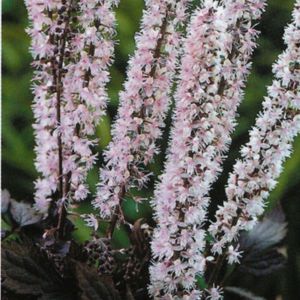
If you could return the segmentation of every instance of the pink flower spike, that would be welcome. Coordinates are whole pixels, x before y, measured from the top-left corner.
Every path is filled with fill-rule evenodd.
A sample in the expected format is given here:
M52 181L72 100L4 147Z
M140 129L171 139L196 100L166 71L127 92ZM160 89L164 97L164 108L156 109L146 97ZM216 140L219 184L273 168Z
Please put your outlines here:
M227 251L229 255L228 260L232 262L232 246L227 246L236 239L242 230L251 230L257 222L258 217L264 212L265 201L269 195L270 191L276 186L276 182L282 170L283 162L291 155L293 139L300 133L300 107L298 101L300 94L300 74L299 69L300 53L299 41L300 33L300 1L297 0L293 13L293 22L285 29L284 40L287 47L273 67L274 81L268 89L268 95L263 102L263 109L256 119L256 124L249 132L250 137L248 143L242 147L241 152L242 159L237 161L229 178L226 190L227 200L216 212L216 221L208 228L214 238L212 248L212 252L219 255ZM213 249L216 242L223 246L217 251Z
M212 185L222 170L222 163L231 141L231 134L235 126L236 112L243 96L243 88L249 72L249 61L254 48L257 34L252 25L260 18L264 5L257 9L257 0L244 0L242 6L237 5L240 1L230 0L221 5L216 1L207 0L202 3L202 8L195 12L189 25L183 47L184 52L181 61L181 67L177 89L175 93L175 110L170 145L165 170L155 190L155 196L152 202L157 224L153 237L152 248L154 263L150 270L152 290L159 291L158 295L167 294L170 298L176 294L176 290L181 289L188 294L196 289L196 275L204 273L206 261L202 253L205 246L205 232L202 227L206 219L207 208L210 202L208 195ZM167 262L169 267L168 275L163 282L158 282L152 277L156 272L156 263ZM179 259L183 266L183 270L179 275L173 272L174 264ZM156 252L158 243L164 246L160 252ZM174 290L170 290L168 286L171 280L174 284ZM223 245L218 245L217 250L221 249ZM259 0L263 5L265 0ZM165 249L168 242L169 249Z
M34 78L35 84L33 88L34 93L33 110L36 123L34 125L36 145L36 157L35 166L40 175L35 185L36 190L35 197L36 208L46 214L50 203L55 200L66 198L68 202L85 200L88 192L85 182L88 172L96 161L91 149L96 143L89 138L95 133L96 126L105 113L107 98L106 85L109 79L108 69L112 62L114 48L115 20L113 10L118 1L111 0L79 1L76 7L74 1L50 1L26 0L31 27L27 30L32 39L31 50L34 61L33 65L36 69ZM76 9L76 16L72 15Z
M124 85L124 90L120 94L120 104L117 118L112 130L112 140L105 154L105 167L100 170L100 179L96 197L93 203L95 207L99 209L101 217L108 218L115 214L123 199L124 195L129 188L134 187L142 188L148 181L149 175L144 168L159 151L156 145L157 141L162 135L162 130L170 102L170 96L174 73L176 69L178 52L180 48L181 24L185 19L185 14L189 0L172 1L168 0L158 0L156 1L146 1L146 7L142 19L141 30L135 37L137 47L129 62L127 74L127 80Z

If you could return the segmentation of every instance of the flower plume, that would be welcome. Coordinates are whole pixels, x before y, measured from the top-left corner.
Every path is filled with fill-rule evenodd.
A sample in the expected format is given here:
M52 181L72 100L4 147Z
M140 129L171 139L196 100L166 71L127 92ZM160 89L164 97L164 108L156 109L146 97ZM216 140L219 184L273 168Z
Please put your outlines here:
M146 8L143 15L141 30L136 36L136 43L137 47L133 56L130 60L127 74L128 78L124 85L124 90L120 94L120 103L117 119L112 130L112 140L105 154L106 166L100 170L100 181L96 198L94 202L95 207L100 209L101 217L110 218L114 213L118 213L119 207L126 191L133 186L142 187L147 182L149 175L145 172L144 168L153 158L158 151L156 143L161 136L165 118L170 104L170 93L173 76L175 72L180 43L181 25L185 18L185 12L187 8L188 0L173 1L163 0L146 1Z
M91 2L86 0L77 2L72 0L51 1L26 0L31 25L28 31L32 39L31 50L34 60L35 73L33 89L35 96L33 106L34 116L36 121L34 125L36 142L36 168L41 175L35 184L36 191L35 196L36 208L44 213L48 210L49 204L54 198L61 201L67 200L76 201L85 199L88 193L85 181L88 172L96 160L91 149L95 142L90 138L95 132L95 128L101 116L105 113L107 97L105 86L109 79L108 68L112 61L115 18L112 10L118 1L113 0L107 1L100 0Z
M287 47L273 67L274 79L272 85L268 87L268 93L263 102L263 108L256 120L255 126L251 128L249 142L241 148L241 159L236 161L232 172L229 176L228 184L226 189L227 201L216 211L216 220L210 227L210 232L214 238L211 251L215 254L222 254L227 245L236 239L241 230L251 230L256 223L258 217L263 213L265 202L270 192L276 186L276 181L282 171L283 161L290 156L292 149L292 143L295 137L300 131L300 47L299 43L300 33L300 1L298 0L293 11L293 21L286 29L284 35L284 41Z
M205 232L202 226L206 219L206 211L209 204L208 194L212 184L216 179L221 170L222 161L231 141L230 135L235 126L236 111L243 96L243 90L249 70L249 61L254 48L257 32L253 27L254 21L260 18L266 1L244 1L242 6L239 1L227 1L223 6L214 1L207 0L193 16L184 45L184 54L182 59L180 78L175 96L176 107L169 151L165 171L156 189L153 204L158 225L155 231L152 246L153 255L156 260L151 270L153 294L163 292L172 294L181 287L189 295L195 293L195 276L203 272L206 263L202 254L205 244ZM159 272L164 265L164 272Z

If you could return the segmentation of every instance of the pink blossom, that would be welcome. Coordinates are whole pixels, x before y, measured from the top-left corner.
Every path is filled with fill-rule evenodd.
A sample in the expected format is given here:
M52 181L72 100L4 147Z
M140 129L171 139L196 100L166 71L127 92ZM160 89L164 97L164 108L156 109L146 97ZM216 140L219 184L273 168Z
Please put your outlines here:
M217 287L213 286L212 288L208 290L208 294L209 294L207 298L205 299L210 300L222 300L223 298L223 290L219 287Z
M125 192L131 187L141 188L147 183L149 175L143 168L152 161L154 156L159 151L156 145L157 140L162 137L162 129L169 106L172 82L176 67L179 48L181 31L180 26L187 7L188 0L173 1L167 0L158 0L156 1L146 1L146 8L143 15L141 30L135 37L137 48L130 60L127 75L128 79L124 84L124 90L120 94L120 103L117 120L113 126L112 133L113 138L105 154L106 166L100 170L100 180L94 206L100 209L101 216L105 218L111 217L122 200Z
M84 214L80 216L85 220L85 221L88 226L93 228L94 231L98 231L97 230L99 226L99 223L97 218L93 215L95 214Z
M113 0L79 1L76 18L70 18L69 13L74 8L71 0L64 4L60 1L50 1L26 0L31 25L28 32L32 39L31 50L34 60L33 65L36 69L34 78L35 84L33 88L35 96L33 103L34 116L36 121L34 125L36 144L35 150L37 155L35 165L41 177L35 184L36 190L35 197L36 207L46 213L50 202L56 192L60 193L60 197L69 200L83 200L87 197L88 191L85 182L88 172L96 160L91 150L95 143L89 136L95 134L95 129L100 119L105 113L107 99L106 84L109 80L108 68L112 62L115 18L113 8L119 2Z
M205 245L205 232L202 226L206 219L206 213L210 200L208 196L212 184L222 170L221 166L223 159L231 141L230 135L235 126L236 111L243 95L243 89L249 70L249 60L255 45L256 31L252 28L253 22L261 16L263 5L258 9L255 0L243 1L243 5L239 6L240 1L227 1L220 6L217 1L206 0L193 16L187 31L187 37L184 43L183 54L178 85L175 95L175 111L170 145L164 173L161 177L156 189L153 205L158 226L155 230L152 245L153 257L155 261L150 270L151 276L156 273L156 263L167 261L169 266L169 275L164 283L151 281L152 285L162 286L161 294L169 293L167 287L170 277L175 283L174 291L170 291L172 296L180 286L184 285L186 273L191 279L184 290L187 294L195 289L196 274L202 274L205 269L206 261L202 253ZM172 273L173 265L179 258L184 267L184 271L179 275ZM159 243L166 246L167 240L170 245L169 251L164 247L163 251L155 252L155 246ZM184 233L185 245L180 245ZM170 250L177 255L170 257Z
M248 143L241 148L242 159L237 161L232 172L229 177L226 190L227 200L216 212L216 220L209 228L210 232L214 238L212 249L213 253L222 254L226 248L238 235L241 230L251 230L256 223L259 216L263 213L266 200L270 192L275 186L282 169L283 162L291 153L292 143L295 137L300 131L300 107L297 101L300 94L300 74L298 65L300 60L299 38L300 34L300 1L298 0L293 11L293 22L285 29L284 40L287 47L273 67L274 79L272 84L268 89L268 95L263 102L263 109L256 119L256 124L249 133L250 137ZM228 259L232 261L233 249L231 245L228 249ZM214 244L220 244L221 248L215 249Z
M228 247L228 251L227 255L228 261L229 264L238 263L240 262L240 259L242 255L242 253L238 251L238 247L234 248L232 245Z

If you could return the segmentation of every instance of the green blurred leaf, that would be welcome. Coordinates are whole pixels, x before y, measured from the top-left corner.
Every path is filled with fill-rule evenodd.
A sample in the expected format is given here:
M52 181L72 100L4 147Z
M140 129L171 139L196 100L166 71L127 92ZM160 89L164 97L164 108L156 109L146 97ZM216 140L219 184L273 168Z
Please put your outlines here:
M104 116L101 121L97 128L97 137L99 137L99 145L102 151L107 145L108 145L111 139L110 129L111 129L110 119L109 116Z
M202 290L206 289L208 287L205 281L204 277L200 276L197 276L197 283L198 287Z
M18 70L26 68L27 66L24 62L30 62L30 55L28 50L29 46L29 38L24 33L24 29L15 24L10 24L5 26L4 25L3 36L3 42L5 46L2 50L3 62L4 67L9 69L11 73L16 73Z
M88 227L82 219L78 217L70 217L70 219L74 225L75 226L75 230L72 234L72 236L77 242L82 243L90 239L92 231L90 227Z
M274 207L279 200L281 200L285 193L295 185L300 183L300 174L299 170L300 164L300 136L295 140L293 149L294 149L292 156L288 159L284 165L283 172L280 177L278 183L276 187L272 192L268 200L268 209Z

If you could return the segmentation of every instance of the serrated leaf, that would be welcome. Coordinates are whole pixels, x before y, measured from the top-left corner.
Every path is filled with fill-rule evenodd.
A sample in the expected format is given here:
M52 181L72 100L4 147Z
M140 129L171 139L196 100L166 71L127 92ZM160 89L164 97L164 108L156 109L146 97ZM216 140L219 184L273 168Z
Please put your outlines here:
M21 243L15 242L11 242L2 246L2 251L1 255L2 259L2 278L3 276L2 288L17 295L28 295L32 297L36 297L44 300L73 299L75 298L68 294L69 292L62 279L55 270L53 264L33 245L28 241Z
M269 274L283 266L285 262L285 258L278 250L278 246L286 236L287 230L287 223L285 222L285 218L281 208L277 207L269 213L249 232L244 232L240 237L239 242L241 251L243 251L243 256L239 270L258 276L263 276Z
M38 222L42 219L42 216L36 212L30 204L23 202L18 202L13 199L11 199L10 213L15 222L21 227L34 224Z
M80 263L76 264L76 272L78 283L78 285L82 292L81 298L79 299L86 300L121 300L118 292L112 284L106 281L101 277L97 274L96 270L85 265Z
M285 222L285 218L282 209L277 207L271 211L264 217L262 221L258 222L256 226L249 232L242 234L240 240L240 247L246 250L250 248L254 248L257 250L263 250L278 244L283 240L286 235L287 231L287 223Z
M270 274L275 271L283 267L286 261L285 257L279 252L275 249L270 249L270 250L259 253L252 252L251 255L248 255L243 259L239 269L244 272L249 273L256 276L264 276Z

